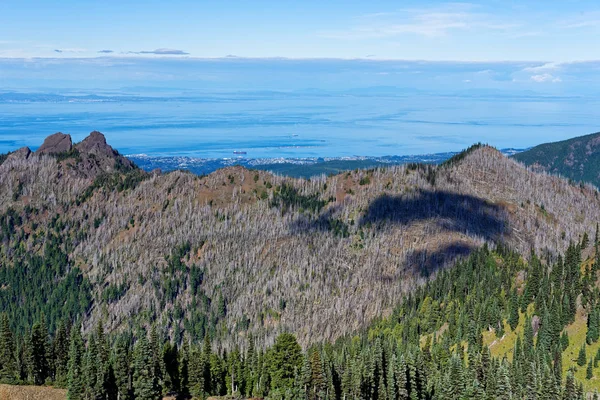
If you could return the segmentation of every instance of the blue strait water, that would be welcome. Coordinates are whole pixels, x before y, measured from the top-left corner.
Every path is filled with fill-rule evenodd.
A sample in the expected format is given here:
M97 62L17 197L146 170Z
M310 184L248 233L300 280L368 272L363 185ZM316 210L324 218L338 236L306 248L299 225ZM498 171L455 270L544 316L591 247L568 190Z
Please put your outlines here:
M544 142L566 139L600 130L600 102L597 98L459 93L451 95L436 95L396 90L390 93L365 90L358 92L283 92L190 94L183 96L162 95L153 97L126 96L122 94L84 97L67 95L57 96L0 94L0 153L24 146L38 147L47 135L60 131L71 134L75 141L82 140L92 129L105 133L110 144L124 154L146 154L156 156L187 156L205 158L220 158L235 157L234 151L245 152L247 158L373 156L423 154L460 150L476 142L485 142L500 148L512 147L523 148Z

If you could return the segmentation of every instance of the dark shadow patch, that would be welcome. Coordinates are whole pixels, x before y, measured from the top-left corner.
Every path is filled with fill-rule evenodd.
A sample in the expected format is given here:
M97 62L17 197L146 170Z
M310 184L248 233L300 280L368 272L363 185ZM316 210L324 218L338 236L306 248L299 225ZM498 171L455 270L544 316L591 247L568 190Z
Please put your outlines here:
M382 229L388 224L394 224L409 225L420 221L431 220L445 230L480 237L492 241L499 241L506 228L504 213L502 208L481 198L444 191L422 190L414 194L402 196L382 195L372 202L359 222L359 226L373 226L378 229Z
M362 216L356 223L357 227L372 230L376 233L389 229L396 225L408 226L421 222L434 225L434 230L449 235L455 233L496 243L502 243L504 234L508 226L507 217L503 208L481 198L444 191L422 190L411 194L394 196L382 195L371 202ZM443 267L471 253L478 246L460 241L434 245L408 253L404 263L413 273L426 277ZM291 234L300 234L313 231L329 232L339 237L347 237L338 222L342 205L335 204L317 215L303 214L290 224ZM401 276L389 276L381 278L390 280L401 279Z
M458 258L465 257L475 250L476 246L465 243L452 243L432 251L426 249L418 250L407 256L406 260L406 264L415 268L415 271L419 273L422 277L428 277L435 272L441 267L453 262Z

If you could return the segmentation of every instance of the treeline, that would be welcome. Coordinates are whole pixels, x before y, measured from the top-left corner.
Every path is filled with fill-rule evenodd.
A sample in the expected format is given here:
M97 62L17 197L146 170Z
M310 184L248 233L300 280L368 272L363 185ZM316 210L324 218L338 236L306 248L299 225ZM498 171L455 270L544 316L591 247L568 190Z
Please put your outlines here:
M51 384L68 388L68 399L157 399L168 393L183 398L203 399L216 395L278 399L371 399L375 400L434 399L585 399L584 383L575 381L575 372L584 367L587 379L592 379L600 358L600 354L587 354L584 342L576 363L563 355L570 339L564 328L574 321L578 312L587 315L587 345L596 342L600 335L600 291L596 284L598 260L582 264L582 250L590 244L586 235L580 243L571 245L564 256L550 262L533 255L527 264L519 255L500 246L493 251L485 247L472 254L468 259L445 271L403 301L389 318L375 323L368 331L330 343L315 345L303 351L292 334L280 334L271 348L257 348L249 335L244 349L236 348L229 352L220 349L218 343L212 344L208 335L199 343L186 336L179 342L170 341L167 332L155 325L148 334L144 329L107 336L101 325L84 338L78 325L60 324L54 335L50 336L44 322L34 324L26 334L13 336L7 315L2 316L0 331L0 380L9 383ZM499 340L508 331L515 331L521 326L510 356L493 357L483 337L484 331L493 331ZM598 234L592 244L598 248Z

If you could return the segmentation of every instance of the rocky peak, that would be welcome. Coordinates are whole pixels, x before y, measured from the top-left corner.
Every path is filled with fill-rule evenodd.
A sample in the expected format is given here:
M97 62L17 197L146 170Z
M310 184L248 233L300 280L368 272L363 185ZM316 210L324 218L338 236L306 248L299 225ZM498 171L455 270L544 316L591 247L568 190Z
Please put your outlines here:
M65 134L58 132L47 137L44 141L42 145L37 149L36 154L50 154L67 152L72 149L72 140L70 134Z
M131 161L121 155L107 143L105 136L100 131L93 131L82 141L74 145L75 150L78 152L81 160L79 164L79 170L86 175L93 175L101 171L108 172L112 172L116 169L122 171L131 169L135 167Z
M75 145L75 148L79 151L83 153L98 153L100 154L111 155L115 153L114 149L109 145L107 143L105 136L101 133L97 131L94 131L81 142Z

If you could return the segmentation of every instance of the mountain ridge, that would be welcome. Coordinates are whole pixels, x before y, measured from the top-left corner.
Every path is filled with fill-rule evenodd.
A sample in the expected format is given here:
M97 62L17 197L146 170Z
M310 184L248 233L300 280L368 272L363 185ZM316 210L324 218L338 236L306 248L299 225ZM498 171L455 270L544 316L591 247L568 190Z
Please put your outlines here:
M118 170L103 162L103 168L89 170L83 158L43 154L25 158L10 158L0 165L0 211L4 220L13 219L13 233L1 238L3 263L14 265L28 261L19 254L17 239L33 253L43 254L49 237L56 237L70 266L81 271L80 279L89 280L89 304L81 316L88 331L101 319L110 331L162 321L170 336L189 335L200 338L208 333L228 348L251 333L259 343L270 344L279 331L293 331L302 345L332 339L364 327L375 318L388 314L396 299L426 281L430 275L482 245L503 242L527 255L532 250L558 253L593 228L592 221L600 221L600 205L596 190L571 185L560 178L529 171L491 147L481 146L448 166L414 164L348 172L309 180L293 179L239 167L224 168L203 177L180 171L163 174L143 172L136 168ZM32 319L42 311L34 307L28 311Z
M539 171L543 171L560 175L577 182L588 182L596 186L600 186L600 132L590 134L556 142L546 143L536 146L528 150L512 156L517 160Z

